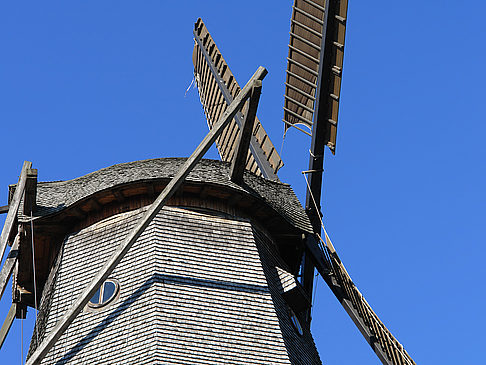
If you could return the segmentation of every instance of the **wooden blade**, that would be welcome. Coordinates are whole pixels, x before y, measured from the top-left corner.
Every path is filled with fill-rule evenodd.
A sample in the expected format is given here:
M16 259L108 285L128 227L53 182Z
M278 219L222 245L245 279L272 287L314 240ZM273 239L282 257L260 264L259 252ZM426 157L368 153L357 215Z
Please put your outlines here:
M400 343L386 327L369 305L350 277L340 259L326 232L324 241L317 235L311 236L305 241L306 247L306 251L313 259L316 267L321 276L325 281L380 360L385 365L416 365L416 364Z
M209 128L212 128L214 124L241 90L229 67L201 19L197 19L194 30L195 44L193 54L194 71L200 98L205 113ZM276 173L283 163L257 117L256 117L250 142L250 152L246 159L246 169L256 174L273 180L277 179ZM231 162L235 154L236 146L244 118L243 113L238 113L216 142L218 150L223 161ZM248 108L247 102L242 111Z
M331 151L335 153L340 92L342 73L347 10L347 0L295 0L292 13L285 95L283 120L287 129L293 126L302 125L305 133L311 135L329 147ZM315 123L321 124L322 132L316 130ZM319 132L318 136L314 135Z

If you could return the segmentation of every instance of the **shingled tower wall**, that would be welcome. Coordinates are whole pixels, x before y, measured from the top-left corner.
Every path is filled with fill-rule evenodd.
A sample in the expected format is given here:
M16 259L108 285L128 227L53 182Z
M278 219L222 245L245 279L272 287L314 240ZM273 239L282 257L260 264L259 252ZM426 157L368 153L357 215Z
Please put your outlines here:
M247 174L243 186L232 184L227 177L228 165L220 162L203 160L185 182L184 187L154 219L110 277L119 285L119 293L107 305L99 308L87 308L74 321L45 358L44 364L321 364L319 356L303 314L310 304L294 276L301 257L301 235L311 227L299 203L288 185L269 181ZM61 317L135 224L149 203L182 163L180 159L158 159L118 165L66 182L41 183L38 187L38 221L36 229L39 245L44 245L45 261L49 263L49 274L44 277L39 318L31 345L31 352ZM66 228L62 239L41 237L56 222ZM302 334L292 320L293 312L301 320Z

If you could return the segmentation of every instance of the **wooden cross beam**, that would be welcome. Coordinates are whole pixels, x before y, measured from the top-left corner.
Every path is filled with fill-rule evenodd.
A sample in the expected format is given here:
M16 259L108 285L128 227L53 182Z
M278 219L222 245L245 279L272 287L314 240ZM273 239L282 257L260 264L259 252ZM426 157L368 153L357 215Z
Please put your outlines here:
M2 298L3 294L17 261L18 253L20 238L20 232L16 237L5 262L0 272L0 299Z
M25 189L27 178L28 169L31 169L33 162L25 161L22 168L21 172L14 195L12 199L9 204L9 208L3 229L0 238L0 262L2 261L5 250L15 221L22 197Z
M230 176L232 181L238 184L242 182L243 178L243 175L247 161L252 134L257 110L261 93L262 83L259 79L255 84L252 89L247 112L242 127L241 125L240 136L236 150L232 162Z
M104 281L106 280L153 219L167 202L170 197L174 194L192 170L216 140L223 130L243 106L250 94L254 86L256 81L260 81L266 76L267 72L265 68L259 67L253 76L238 95L228 107L220 119L213 127L189 158L185 162L181 168L145 213L140 220L115 251L113 255L105 264L59 321L32 355L26 363L26 365L30 365L39 364L60 337L77 316L83 309Z
M2 347L8 333L16 316L17 309L17 305L16 303L12 303L6 318L1 328L0 329L0 349Z

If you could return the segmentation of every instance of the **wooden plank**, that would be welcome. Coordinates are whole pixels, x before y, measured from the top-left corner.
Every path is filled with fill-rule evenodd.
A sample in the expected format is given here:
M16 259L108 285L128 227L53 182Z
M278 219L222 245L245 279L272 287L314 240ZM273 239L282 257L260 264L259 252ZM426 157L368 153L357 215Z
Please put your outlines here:
M25 189L23 207L23 211L22 211L24 215L29 215L35 209L36 203L37 184L37 180L38 170L36 169L28 169L27 172L26 182Z
M6 318L1 328L0 329L0 349L2 347L8 333L12 325L15 318L16 312L16 307L17 307L16 303L12 303Z
M0 300L2 297L16 263L18 255L19 244L20 240L20 234L17 235L12 246L3 266L0 272Z
M9 209L2 231L0 238L0 263L3 259L3 256L15 221L20 204L25 188L27 177L27 170L32 167L32 162L24 161L20 176L15 191L14 195L12 199L9 203Z
M232 181L238 184L242 182L247 158L257 110L261 93L262 85L261 80L255 83L252 89L248 109L243 124L237 145L234 157L233 157L231 166L230 177Z
M250 80L240 93L229 106L221 118L209 132L190 157L185 162L181 168L174 177L168 184L132 230L115 251L113 255L95 276L89 284L63 316L28 360L25 365L30 365L39 364L52 347L72 322L83 309L91 298L116 267L153 219L179 187L215 141L223 129L234 117L241 108L248 97L254 85L254 81L261 80L266 76L267 72L265 68L259 67Z
M9 209L9 205L4 205L6 206L0 206L0 214L2 214L7 213Z

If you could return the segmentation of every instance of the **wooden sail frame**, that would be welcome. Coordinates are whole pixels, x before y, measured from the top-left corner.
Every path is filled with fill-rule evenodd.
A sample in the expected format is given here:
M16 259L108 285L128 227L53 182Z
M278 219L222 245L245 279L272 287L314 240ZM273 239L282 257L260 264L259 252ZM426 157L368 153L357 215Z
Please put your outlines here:
M213 123L218 119L241 90L235 78L213 39L200 17L195 24L194 33L195 42L193 56L194 72L200 98L205 113L209 128L213 128ZM283 162L259 120L256 117L250 141L246 164L246 169L256 174L272 180L277 180L277 172L283 166ZM247 103L223 132L216 142L218 150L223 161L231 162L234 157L236 149L236 143L239 137L246 111L248 107Z
M334 153L336 148L337 126L344 54L344 49L348 0L295 0L292 14L284 99L284 117L285 129L302 125L304 133L316 137Z

